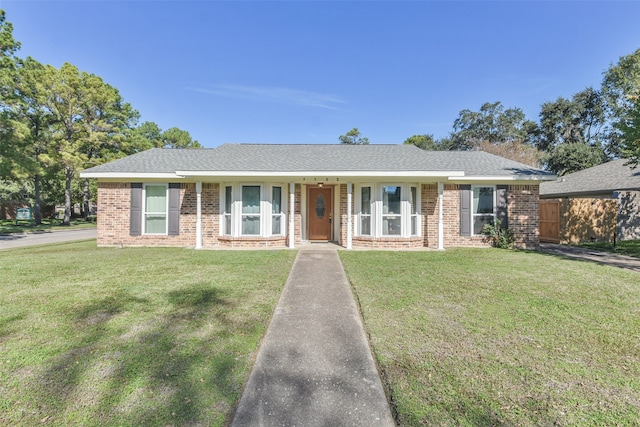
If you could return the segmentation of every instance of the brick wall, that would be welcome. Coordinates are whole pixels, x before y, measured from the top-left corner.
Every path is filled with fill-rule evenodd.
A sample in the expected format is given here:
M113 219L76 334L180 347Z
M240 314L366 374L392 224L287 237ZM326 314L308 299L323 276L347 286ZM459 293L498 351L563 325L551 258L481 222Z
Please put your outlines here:
M220 229L220 185L217 183L203 183L201 192L202 244L203 247L215 247L219 245ZM195 185L194 192L195 194Z
M295 184L294 207L295 205L294 216L294 243L296 248L301 244L302 240L302 215L301 211L302 203L301 197L302 191L302 184Z
M539 247L539 185L512 185L508 187L508 218L509 228L515 233L515 246L519 248L528 249L535 249Z
M196 229L196 200L195 183L182 183L180 190L180 234L176 236L129 236L130 206L130 184L98 182L98 246L170 246L195 247ZM202 190L202 247L288 247L288 237L256 238L250 237L234 238L220 237L220 188L218 183L204 183ZM425 247L437 248L438 236L438 196L436 184L426 184L421 186L422 237L399 238L385 237L374 238L353 236L353 246L364 248L384 248L395 249ZM508 204L509 226L516 234L516 246L524 248L534 248L539 246L538 185L513 185L508 187ZM482 236L460 236L460 189L458 185L446 184L443 193L444 247L469 246L488 246ZM347 184L342 184L338 187L340 224L338 240L341 245L346 247L347 223ZM302 219L301 198L302 184L295 184L295 207L294 212L295 244L297 248L301 243ZM355 217L351 226L355 228Z
M347 184L341 184L336 188L339 192L339 219L340 217L339 229L338 244L344 247L348 246L347 245L348 217L347 206L347 196L348 198L347 189ZM352 216L352 238L354 235L354 222ZM352 213L354 212L353 205L353 193L352 196Z
M429 184L427 185L422 185L421 194L421 211L423 220L424 246L432 248L437 248L438 242L438 191L437 184Z
M129 235L131 192L129 183L112 183L98 182L98 191L97 234L97 242L99 246L167 246L190 247L195 246L196 201L195 184L191 183L182 183L180 187L180 210L179 235L174 236L162 235L151 235L133 236Z
M619 218L618 217L619 235L619 239L626 240L640 239L640 191L623 191L618 194Z

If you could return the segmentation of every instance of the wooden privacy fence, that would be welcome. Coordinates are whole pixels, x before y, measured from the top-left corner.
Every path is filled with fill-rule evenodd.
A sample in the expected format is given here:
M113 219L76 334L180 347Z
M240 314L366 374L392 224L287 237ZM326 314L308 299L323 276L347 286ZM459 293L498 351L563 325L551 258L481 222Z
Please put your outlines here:
M540 242L559 243L560 241L560 202L556 200L540 200L539 208Z
M594 241L608 242L612 241L617 231L618 223L618 209L617 200L613 198L585 197L568 198L540 200L539 208L540 228L540 241L552 243L576 243Z

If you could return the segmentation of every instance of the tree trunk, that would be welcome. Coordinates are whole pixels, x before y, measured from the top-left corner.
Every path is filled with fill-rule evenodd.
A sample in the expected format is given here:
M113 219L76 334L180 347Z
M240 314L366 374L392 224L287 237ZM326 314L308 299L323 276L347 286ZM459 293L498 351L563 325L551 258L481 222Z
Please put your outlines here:
M86 221L87 220L90 213L89 200L89 180L90 179L86 178L84 183L83 194L83 217Z
M71 182L73 174L71 168L65 166L65 210L64 217L62 225L70 225L71 213Z
M35 174L34 187L35 192L34 199L34 206L33 211L34 221L35 225L40 225L42 222L41 207L40 192L40 188L41 184L40 182L41 178L39 174Z

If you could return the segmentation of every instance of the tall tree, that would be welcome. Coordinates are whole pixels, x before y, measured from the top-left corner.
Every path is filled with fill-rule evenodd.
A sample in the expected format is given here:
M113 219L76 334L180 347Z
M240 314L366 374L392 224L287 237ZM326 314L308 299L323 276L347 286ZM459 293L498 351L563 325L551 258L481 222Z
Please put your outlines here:
M85 72L81 72L73 65L66 63L58 70L48 65L48 69L52 76L53 83L48 94L47 105L54 117L55 124L53 137L55 146L51 151L52 156L64 170L65 182L65 212L63 224L70 224L71 207L71 188L72 180L80 169L103 162L109 157L104 154L112 151L110 144L114 137L122 132L124 127L130 122L131 116L137 114L129 105L124 103L118 91L106 83L99 77ZM85 196L88 192L88 186L85 182Z
M640 120L640 48L634 52L620 58L617 64L611 65L604 75L602 86L602 91L607 102L609 119L613 124L615 131L615 136L620 138L620 154L631 159L632 164L637 165L640 160L640 141L638 128Z
M633 104L625 114L623 119L619 120L614 126L620 131L622 143L621 144L621 150L623 157L628 158L632 167L637 167L640 162L640 97L636 96Z
M162 147L169 148L197 148L201 147L200 143L196 140L193 140L189 133L176 127L170 128L161 133L160 140L162 143Z
M540 121L537 133L536 146L547 153L544 158L547 168L556 173L564 174L576 171L602 163L610 156L615 156L618 150L606 121L604 97L591 87L586 89L573 95L571 99L560 97L555 101L545 103L541 106Z
M14 54L20 49L20 43L15 40L13 36L13 25L6 20L6 15L4 10L0 9L0 178L5 177L10 178L22 163L20 158L22 150L15 142L20 138L20 133L24 133L26 129L16 129L17 124L12 118L10 114L10 108L8 104L14 95L15 87L17 58Z
M475 144L474 147L477 150L486 152L519 162L532 167L539 168L543 162L544 153L538 150L534 145L522 143L518 141L512 141L499 144L494 144L487 141L483 141Z
M344 135L341 135L339 138L340 143L343 144L359 145L363 145L369 144L369 140L365 137L361 137L360 131L356 128L354 128L348 132Z
M423 134L421 135L414 135L406 139L404 142L405 145L413 145L424 150L430 151L441 150L443 149L439 142L435 140L433 134Z
M48 91L47 82L51 82L51 75L44 66L29 56L26 60L20 62L17 69L15 90L9 111L15 122L20 124L25 130L21 138L15 140L23 147L22 154L22 164L23 168L33 180L34 220L36 224L40 224L42 219L41 210L41 182L43 174L46 168L51 165L51 158L49 154L51 139L51 128L54 118L51 112L46 105L46 98Z
M567 142L554 147L552 151L542 158L548 170L560 176L568 174L603 163L602 152L597 148L581 142Z
M481 106L479 111L472 111L467 109L460 111L459 116L454 122L451 137L454 149L466 150L471 149L479 142L488 142L494 144L516 141L521 143L528 142L532 131L535 127L535 123L527 119L523 111L519 108L509 108L505 110L504 106L499 101L494 103L486 103Z

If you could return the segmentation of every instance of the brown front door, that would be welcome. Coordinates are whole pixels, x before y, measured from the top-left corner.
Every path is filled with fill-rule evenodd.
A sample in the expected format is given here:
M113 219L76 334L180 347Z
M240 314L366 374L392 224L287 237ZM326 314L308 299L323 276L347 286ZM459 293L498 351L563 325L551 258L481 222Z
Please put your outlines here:
M331 241L331 234L333 214L332 209L332 187L308 187L308 239L312 240Z

